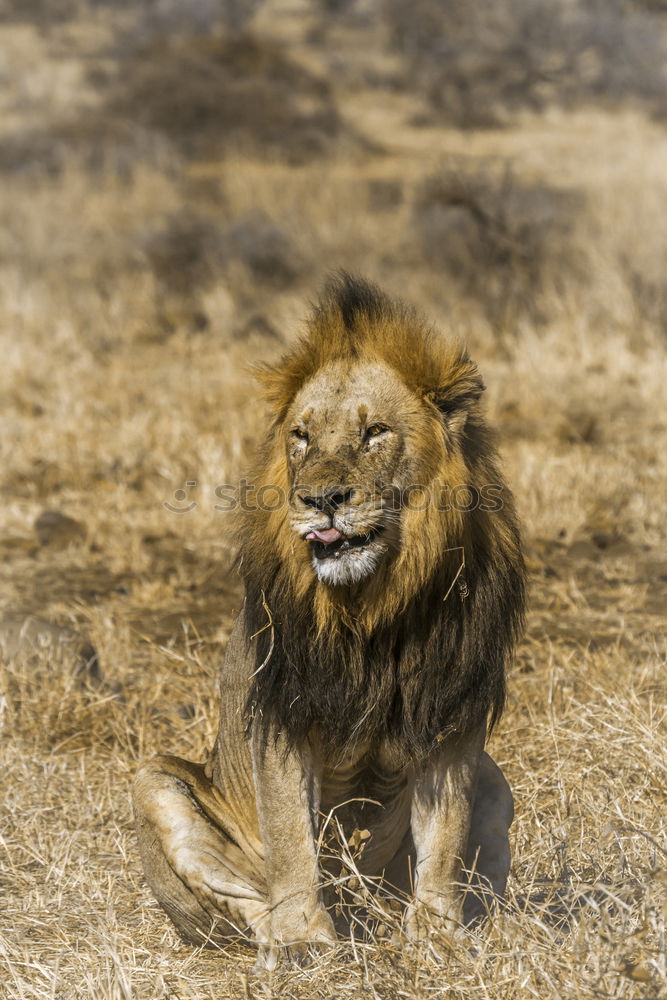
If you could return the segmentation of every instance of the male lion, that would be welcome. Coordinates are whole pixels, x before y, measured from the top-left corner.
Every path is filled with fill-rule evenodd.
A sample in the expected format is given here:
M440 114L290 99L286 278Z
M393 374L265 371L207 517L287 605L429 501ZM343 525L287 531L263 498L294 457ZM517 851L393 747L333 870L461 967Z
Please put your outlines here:
M317 843L322 818L334 810L347 836L357 828L371 831L359 869L408 897L406 931L415 936L434 920L450 931L461 921L463 867L475 869L478 892L503 893L509 867L508 830L513 814L512 795L500 770L483 750L487 724L493 725L503 708L505 664L520 625L524 606L524 568L512 499L502 482L478 402L484 384L463 349L451 345L416 314L365 282L343 274L330 283L302 339L275 365L259 373L274 414L254 482L283 490L286 503L244 513L240 563L247 596L228 645L222 672L220 726L215 748L203 766L163 755L141 767L133 796L143 863L154 894L186 940L214 943L242 929L260 946L260 962L272 969L282 949L296 957L310 944L334 943L335 927L323 901ZM465 485L476 503L461 503Z

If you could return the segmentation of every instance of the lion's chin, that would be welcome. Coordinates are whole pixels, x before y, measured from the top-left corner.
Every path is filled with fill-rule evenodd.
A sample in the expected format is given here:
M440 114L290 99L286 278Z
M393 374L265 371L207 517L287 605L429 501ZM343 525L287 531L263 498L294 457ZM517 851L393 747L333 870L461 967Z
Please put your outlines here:
M374 573L377 569L385 551L385 546L377 542L360 548L354 548L347 551L340 551L326 558L319 558L313 554L312 563L314 571L319 581L330 586L349 586L357 583Z

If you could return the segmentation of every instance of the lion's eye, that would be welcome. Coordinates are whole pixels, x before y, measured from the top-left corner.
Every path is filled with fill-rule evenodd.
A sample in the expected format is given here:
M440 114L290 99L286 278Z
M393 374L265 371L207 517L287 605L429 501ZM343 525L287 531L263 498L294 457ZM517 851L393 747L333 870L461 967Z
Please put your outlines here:
M302 441L308 441L308 433L304 430L298 427L291 430L291 435L295 438Z
M389 430L388 426L377 423L372 425L371 425L366 429L364 437L366 441L376 438Z

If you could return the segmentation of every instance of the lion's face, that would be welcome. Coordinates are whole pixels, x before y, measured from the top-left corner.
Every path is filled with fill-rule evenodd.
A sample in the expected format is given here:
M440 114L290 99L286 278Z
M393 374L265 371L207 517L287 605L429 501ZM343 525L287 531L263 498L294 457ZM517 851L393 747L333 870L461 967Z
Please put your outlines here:
M419 400L389 368L381 364L338 363L327 365L297 395L287 415L284 428L291 488L289 522L303 545L309 547L312 567L319 581L331 585L351 585L368 577L398 549L402 514L401 499L407 487L430 474L423 461L416 460L415 440L429 440L429 452L442 452L443 444L437 423Z

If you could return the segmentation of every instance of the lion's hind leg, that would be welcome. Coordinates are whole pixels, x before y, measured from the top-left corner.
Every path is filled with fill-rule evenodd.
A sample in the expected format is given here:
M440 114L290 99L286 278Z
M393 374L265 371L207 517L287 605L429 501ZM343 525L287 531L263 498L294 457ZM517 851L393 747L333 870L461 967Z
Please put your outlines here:
M227 816L224 802L208 779L202 766L167 755L156 757L141 767L134 782L133 799L139 845L145 874L156 898L183 937L191 943L215 945L240 934L262 938L267 917L266 895L258 859L243 851L229 832L235 825L231 816Z
M468 841L466 867L471 874L470 879L470 889L466 894L464 905L464 923L469 924L484 916L504 895L511 863L509 831L514 815L514 802L510 787L502 771L488 753L484 752L481 758Z

